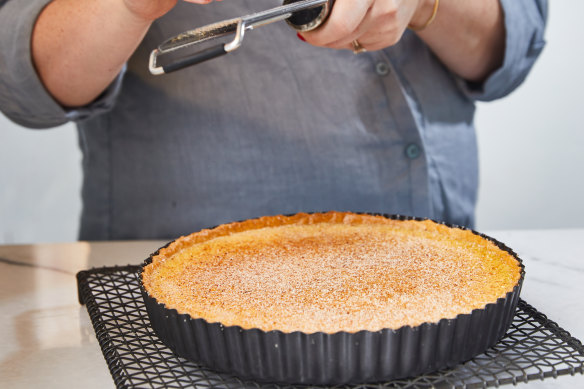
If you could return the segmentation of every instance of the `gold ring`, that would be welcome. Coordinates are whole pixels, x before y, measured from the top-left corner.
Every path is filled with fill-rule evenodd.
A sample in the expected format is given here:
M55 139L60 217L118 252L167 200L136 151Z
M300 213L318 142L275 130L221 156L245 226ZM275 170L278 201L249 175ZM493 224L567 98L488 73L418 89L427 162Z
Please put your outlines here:
M354 54L358 54L363 53L367 51L367 49L362 46L359 42L358 40L354 40L350 43L352 44L352 49Z

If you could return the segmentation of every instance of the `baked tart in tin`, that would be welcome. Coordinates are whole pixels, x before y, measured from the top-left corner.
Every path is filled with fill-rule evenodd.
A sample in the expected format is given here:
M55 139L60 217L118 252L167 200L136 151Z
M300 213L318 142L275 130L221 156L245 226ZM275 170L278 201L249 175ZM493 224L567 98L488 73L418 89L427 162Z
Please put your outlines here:
M411 376L455 365L485 351L503 336L512 320L524 275L523 266L514 252L495 240L470 230L416 218L335 212L272 216L226 224L177 239L155 253L145 263L141 273L143 293L152 325L163 342L179 355L221 372L234 374L245 379L298 384L335 384L377 382Z

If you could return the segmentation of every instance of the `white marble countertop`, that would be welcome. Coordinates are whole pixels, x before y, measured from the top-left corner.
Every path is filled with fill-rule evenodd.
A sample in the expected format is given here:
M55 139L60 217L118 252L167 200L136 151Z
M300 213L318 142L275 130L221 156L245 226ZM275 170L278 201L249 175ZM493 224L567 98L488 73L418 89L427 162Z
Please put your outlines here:
M0 388L27 388L31 387L62 388L72 387L99 388L115 387L98 344L86 308L78 304L75 274L80 270L111 265L139 264L152 252L165 243L160 241L138 241L134 242L116 242L47 244L0 246L0 326L3 335L0 339ZM526 276L521 297L580 340L584 340L584 229L572 230L498 231L487 233L513 248L525 262ZM525 388L584 388L584 374L518 384Z

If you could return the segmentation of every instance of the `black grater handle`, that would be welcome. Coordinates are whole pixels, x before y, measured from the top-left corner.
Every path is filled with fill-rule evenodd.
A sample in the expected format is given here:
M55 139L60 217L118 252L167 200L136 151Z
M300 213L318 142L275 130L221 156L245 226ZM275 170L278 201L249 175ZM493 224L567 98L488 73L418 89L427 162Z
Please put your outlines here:
M162 68L164 73L168 73L176 71L192 65L198 64L211 59L227 54L223 44L220 44L200 51L193 54L180 59L168 65L163 65Z

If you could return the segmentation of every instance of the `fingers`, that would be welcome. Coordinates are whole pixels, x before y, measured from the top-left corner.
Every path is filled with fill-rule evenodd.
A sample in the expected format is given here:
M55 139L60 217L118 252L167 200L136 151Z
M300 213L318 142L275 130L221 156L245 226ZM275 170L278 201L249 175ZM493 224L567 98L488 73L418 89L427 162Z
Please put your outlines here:
M351 37L357 32L374 0L336 0L328 19L323 25L316 30L302 33L302 35L307 42L316 46L331 47L339 47L351 41Z
M359 46L367 51L375 51L383 49L388 46L385 40L381 37L373 41L370 36L367 36L366 39L358 38L346 44L341 47L335 47L338 49L348 49L352 51L356 51L356 47L355 47L354 43L358 43Z
M337 0L326 23L315 31L301 33L307 42L314 45L338 49L353 49L353 43L356 39L365 48L370 51L376 51L393 45L400 40L419 1L409 0Z
M360 43L366 42L370 45L377 42L382 36L378 28L375 24L375 20L372 14L374 8L370 8L361 22L355 31L349 35L341 37L327 46L328 47L338 49L352 47L352 42L358 39Z

